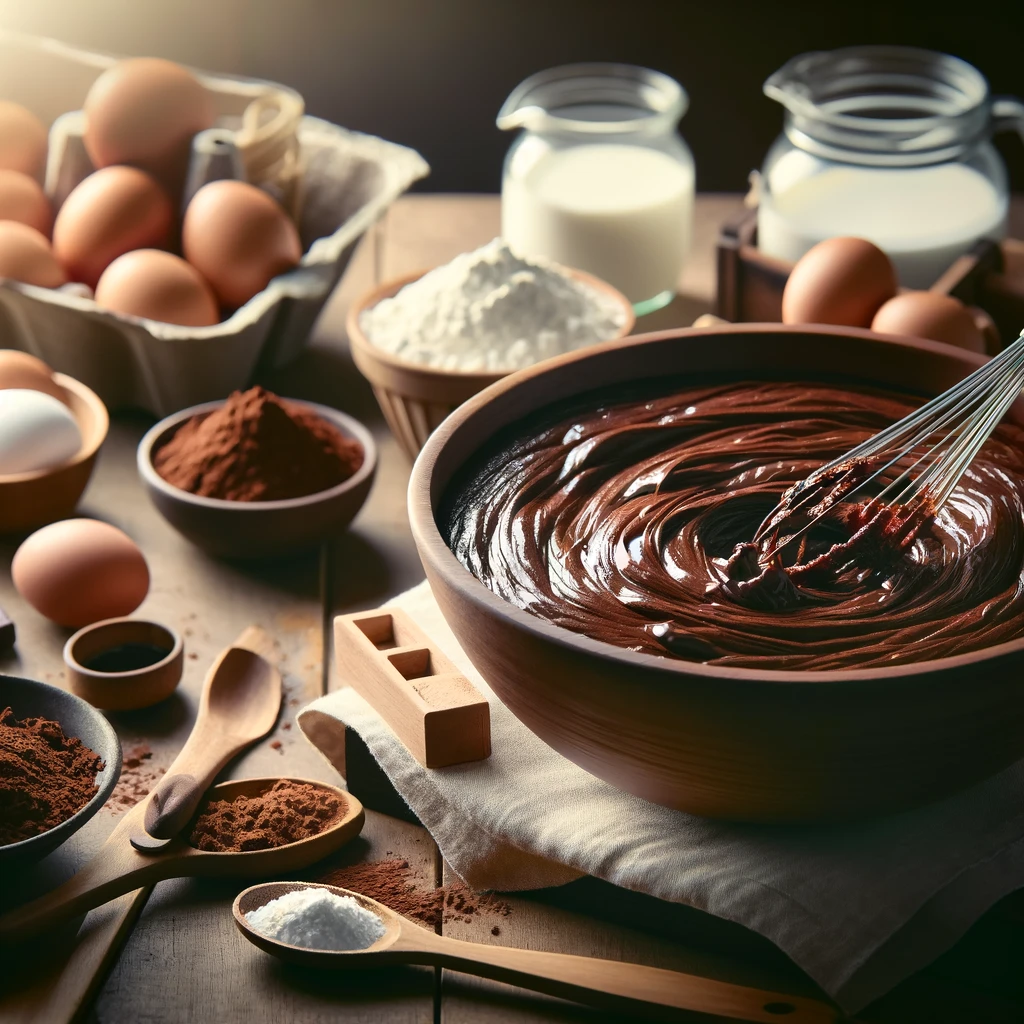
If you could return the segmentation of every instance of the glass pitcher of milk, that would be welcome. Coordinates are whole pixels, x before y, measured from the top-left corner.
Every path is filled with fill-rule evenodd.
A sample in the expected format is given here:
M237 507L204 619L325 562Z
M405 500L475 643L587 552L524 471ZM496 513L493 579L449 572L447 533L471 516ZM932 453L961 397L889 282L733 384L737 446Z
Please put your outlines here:
M592 273L625 293L639 316L665 305L674 296L691 242L695 179L693 155L675 129L689 102L682 86L666 75L639 67L607 63L584 63L553 68L525 79L509 96L496 119L499 129L524 129L512 145L505 160L502 189L502 231L507 244L521 256L542 257Z
M948 55L907 47L867 46L804 54L790 61L764 83L765 93L785 106L784 130L769 151L758 181L758 247L768 255L794 261L817 242L839 234L868 238L889 254L905 287L927 288L961 255L982 238L998 240L1006 234L1009 194L1006 168L989 138L1000 130L1018 130L1024 138L1024 104L1013 98L991 97L986 79L970 64Z

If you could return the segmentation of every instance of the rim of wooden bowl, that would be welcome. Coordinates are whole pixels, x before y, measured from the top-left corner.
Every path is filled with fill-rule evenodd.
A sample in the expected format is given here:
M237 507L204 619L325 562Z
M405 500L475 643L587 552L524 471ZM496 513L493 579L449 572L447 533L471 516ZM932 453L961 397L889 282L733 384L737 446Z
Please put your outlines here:
M109 414L105 405L96 393L83 383L72 377L61 373L54 373L54 381L82 402L89 415L89 422L83 422L81 417L75 416L83 441L82 447L72 458L58 465L43 469L11 474L0 474L0 484L21 483L42 479L78 466L94 458L106 438L109 428Z
M493 399L524 384L532 378L601 353L675 339L710 339L732 334L806 334L822 336L827 341L855 338L889 343L937 355L954 355L980 367L988 357L943 343L879 333L865 329L822 325L789 325L778 323L737 323L704 328L681 328L642 334L560 356L502 378L458 407L429 437L413 467L408 492L408 507L411 529L425 567L430 564L464 600L513 621L517 627L555 645L618 664L622 667L712 681L784 685L827 683L893 682L977 664L1024 650L1024 637L966 653L889 667L835 669L806 671L718 666L629 650L577 633L519 608L492 592L454 557L435 521L432 479L441 449L466 420L474 416Z

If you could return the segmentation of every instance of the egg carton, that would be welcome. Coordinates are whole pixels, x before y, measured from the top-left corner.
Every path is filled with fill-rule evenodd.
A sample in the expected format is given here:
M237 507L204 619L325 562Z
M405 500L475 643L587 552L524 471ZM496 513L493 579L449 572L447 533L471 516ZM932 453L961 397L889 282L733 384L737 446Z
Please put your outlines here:
M287 205L298 212L297 222L304 252L298 267L280 276L220 324L207 327L185 327L102 311L82 288L51 290L6 280L0 281L0 347L24 349L94 390L112 410L136 407L161 417L192 405L217 399L247 385L257 367L280 367L299 354L323 305L343 273L360 237L410 185L430 172L427 164L414 150L308 116L294 118L294 134L301 163L301 188L287 187ZM71 112L50 134L61 138L59 156L51 162L45 179L56 209L72 186L93 169L80 143L80 120L74 119L93 81L121 58L71 47L48 39L0 31L0 97L23 104L50 126ZM287 110L301 109L301 96L275 83L195 72L213 100L219 127L241 125L253 102L276 96ZM280 182L267 181L270 192Z

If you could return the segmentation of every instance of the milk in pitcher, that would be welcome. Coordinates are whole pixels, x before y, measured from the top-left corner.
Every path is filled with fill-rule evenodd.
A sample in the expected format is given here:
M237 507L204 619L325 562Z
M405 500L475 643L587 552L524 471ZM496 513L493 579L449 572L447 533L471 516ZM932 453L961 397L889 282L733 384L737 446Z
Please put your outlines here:
M981 239L1001 240L1007 232L1008 200L988 178L965 164L948 163L927 167L893 169L850 166L829 166L809 176L795 175L793 183L786 188L784 168L777 164L773 170L774 188L761 192L758 216L758 247L764 254L795 262L812 246L831 236L854 236L866 238L884 250L894 262L902 286L926 289L959 257ZM799 158L805 155L795 151L787 157Z
M674 294L691 244L694 191L694 166L654 149L634 145L602 143L549 151L522 177L511 176L506 180L502 204L502 232L509 246L525 257L542 256L591 273L618 288L636 305Z

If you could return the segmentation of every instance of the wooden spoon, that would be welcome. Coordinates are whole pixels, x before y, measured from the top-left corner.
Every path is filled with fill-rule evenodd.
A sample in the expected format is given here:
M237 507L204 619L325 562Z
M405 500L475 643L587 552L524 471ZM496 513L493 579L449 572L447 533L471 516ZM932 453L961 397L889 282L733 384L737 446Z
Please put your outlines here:
M239 894L232 906L235 922L247 939L266 952L293 963L323 968L360 969L398 964L416 964L448 968L607 1009L633 1013L642 1010L661 1016L667 1009L692 1011L725 1018L770 1023L784 1019L790 1024L833 1024L844 1019L836 1009L821 1001L776 993L643 965L469 942L434 934L369 897L339 887L303 882L270 882L252 886ZM340 896L349 896L380 917L386 929L384 936L366 949L345 951L308 949L273 939L253 929L245 915L290 891L312 887L326 889Z
M84 928L71 953L56 974L56 983L52 972L32 990L22 1016L27 1012L34 1021L69 1021L78 1015L117 953L118 948L130 932L151 890L151 886L144 885L121 897L104 911L86 916ZM243 735L233 722L230 736L211 732L208 747L201 754L218 760L225 756L233 756L258 740L273 728L275 717L262 714L259 719L250 721L249 735ZM104 856L127 845L130 838L144 836L144 802L127 813L118 824L103 849ZM232 647L243 648L272 660L276 653L272 638L259 626L249 626L233 641ZM253 704L280 706L282 683L278 674L263 674L264 685L273 697L257 693ZM215 699L204 696L218 677L211 673L206 678L201 706L222 702L225 696L218 694ZM180 756L170 766L168 775L175 776L182 763Z
M132 844L141 849L159 849L161 845L151 843L146 836L167 841L177 835L190 819L203 795L221 769L239 752L271 729L276 721L281 702L281 679L277 670L258 654L243 646L233 645L222 652L207 674L194 727L168 772L150 795L144 818L145 832L132 836Z
M172 840L163 850L155 853L140 852L126 841L125 820L118 826L119 842L108 842L97 856L67 882L43 896L0 917L0 941L17 939L36 933L140 887L174 877L271 876L302 870L332 853L360 833L365 815L360 801L343 790L318 781L295 779L331 793L341 799L344 810L339 820L320 833L303 840L265 850L241 852L205 852L192 847L181 837ZM240 796L258 796L270 789L278 781L277 777L226 782L212 788L210 798L232 800ZM126 814L141 825L142 804Z

